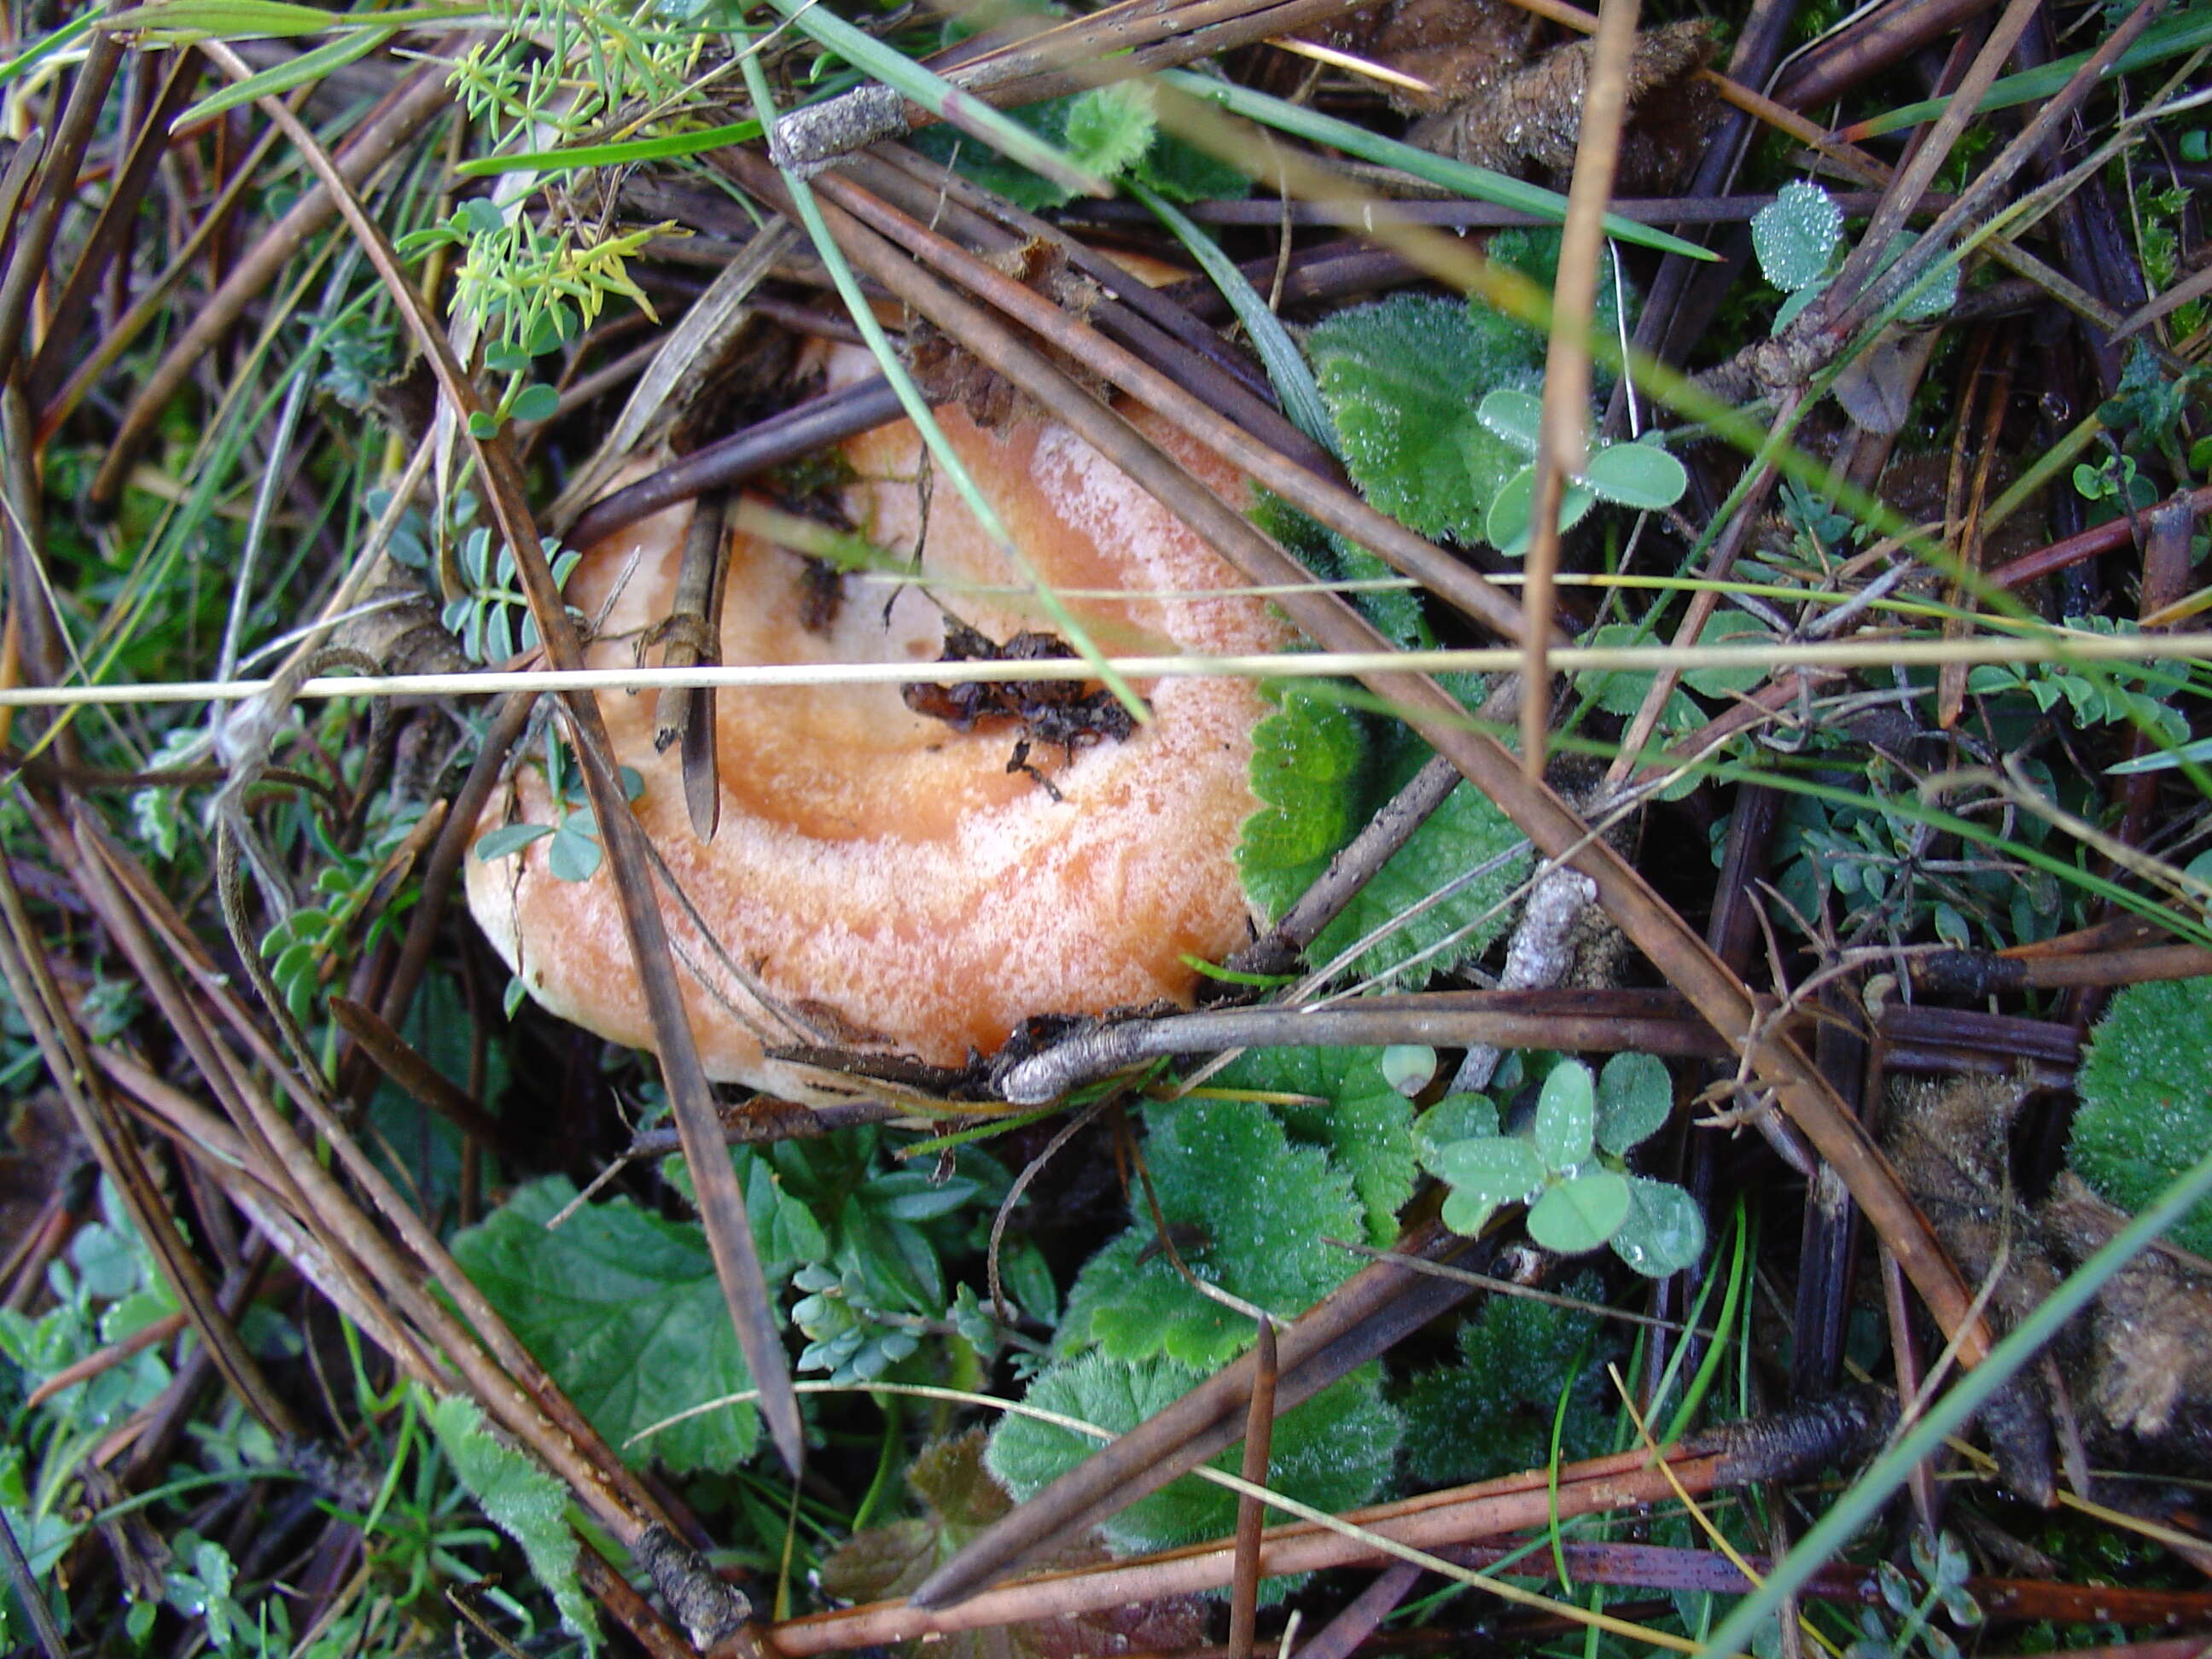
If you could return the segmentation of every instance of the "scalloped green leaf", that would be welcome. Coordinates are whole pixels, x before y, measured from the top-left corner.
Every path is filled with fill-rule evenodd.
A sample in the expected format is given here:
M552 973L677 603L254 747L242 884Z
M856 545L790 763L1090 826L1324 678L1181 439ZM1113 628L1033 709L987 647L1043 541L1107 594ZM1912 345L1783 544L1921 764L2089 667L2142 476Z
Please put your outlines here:
M1377 304L1345 311L1317 325L1308 337L1307 351L1340 437L1346 469L1373 505L1425 536L1449 536L1470 544L1482 539L1491 501L1522 460L1522 453L1484 427L1475 412L1486 392L1505 386L1532 387L1539 377L1541 346L1534 333L1482 307L1425 296L1400 295Z
M634 1462L658 1460L677 1473L735 1468L750 1455L757 1439L757 1417L751 1405L727 1405L684 1422L635 1446L628 1443L634 1434L687 1408L748 1389L750 1382L702 1229L647 1213L626 1199L582 1206L557 1229L547 1231L546 1222L575 1197L575 1188L564 1177L550 1177L520 1188L501 1209L453 1240L453 1255L520 1339L610 1443Z
M1246 821L1236 857L1247 896L1271 920L1280 916L1326 868L1329 860L1429 756L1428 748L1392 725L1376 755L1365 735L1376 723L1326 701L1326 688L1300 685L1282 694L1280 709L1255 729L1252 789L1265 805ZM1463 783L1319 936L1307 955L1316 963L1329 960L1457 880L1463 886L1361 952L1352 970L1365 977L1382 975L1416 953L1431 952L1401 983L1410 989L1480 953L1510 922L1502 904L1526 869L1525 842L1520 832L1488 799Z
M1194 1099L1150 1113L1143 1152L1170 1237L1188 1264L1232 1294L1282 1316L1294 1316L1340 1284L1358 1266L1356 1259L1322 1243L1325 1237L1364 1237L1367 1218L1347 1176L1318 1147L1294 1145L1268 1108L1255 1103ZM1162 1249L1152 1249L1155 1231L1149 1207L1138 1202L1135 1225L1093 1256L1077 1279L1057 1340L1063 1351L1093 1343L1110 1358L1134 1361L1162 1356L1191 1366L1217 1368L1254 1340L1251 1321L1192 1289Z
M1529 1210L1527 1225L1531 1238L1540 1246L1559 1254L1570 1255L1592 1250L1607 1243L1627 1219L1631 1203L1628 1178L1613 1170L1600 1170L1559 1182L1549 1188Z
M1316 1103L1275 1103L1273 1108L1293 1142L1321 1147L1349 1178L1365 1213L1365 1238L1371 1246L1386 1246L1397 1232L1397 1215L1414 1193L1417 1172L1412 1104L1384 1085L1380 1067L1382 1050L1371 1048L1263 1048L1249 1052L1224 1069L1218 1079L1223 1086L1280 1095L1310 1097Z
M587 1655L597 1650L601 1638L594 1605L584 1593L576 1570L578 1542L567 1521L568 1487L523 1453L504 1443L487 1427L480 1407L471 1400L456 1395L431 1401L426 1413L439 1445L460 1481L489 1519L522 1548L534 1579L552 1598L564 1628L581 1640Z
M1373 1498L1391 1471L1401 1433L1399 1415L1381 1396L1377 1368L1368 1365L1278 1419L1272 1440L1270 1486L1293 1498L1334 1512ZM1161 1359L1127 1363L1093 1352L1056 1366L1032 1382L1026 1402L1121 1435L1157 1413L1204 1380L1208 1372ZM1133 1555L1224 1534L1234 1528L1236 1494L1186 1475L1105 1521L1099 1528L1110 1549ZM993 1433L986 1462L1018 1500L1024 1499L1098 1449L1101 1441L1011 1413ZM1237 1469L1242 1448L1233 1447L1213 1461L1226 1472Z
M2068 1155L2070 1166L2100 1196L2131 1212L2149 1203L2212 1148L2212 1051L2203 1036L2212 1026L2212 977L2136 985L2119 991L2091 1036L2075 1081L2081 1105L2075 1116ZM2197 1206L2169 1235L2174 1243L2200 1254L2212 1252L2212 1202Z
M1151 147L1157 130L1151 94L1142 82L1130 80L1091 88L1075 95L1066 109L1061 146L1079 167L1107 179L1114 179L1133 166Z
M1500 1295L1487 1297L1458 1330L1459 1364L1426 1365L1410 1379L1398 1400L1406 1421L1403 1465L1418 1489L1429 1489L1542 1467L1549 1462L1553 1418L1562 1391L1570 1392L1560 1453L1568 1462L1607 1449L1612 1396L1603 1370L1611 1345L1598 1315L1525 1298ZM1604 1285L1595 1273L1585 1271L1552 1288L1580 1300L1602 1300Z

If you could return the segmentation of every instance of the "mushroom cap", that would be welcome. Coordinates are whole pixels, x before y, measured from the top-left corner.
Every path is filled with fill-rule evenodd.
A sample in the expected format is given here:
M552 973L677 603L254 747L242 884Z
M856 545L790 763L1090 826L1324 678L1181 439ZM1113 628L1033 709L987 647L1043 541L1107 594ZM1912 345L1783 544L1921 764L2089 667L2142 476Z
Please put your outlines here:
M659 892L694 1035L708 1075L807 1100L840 1097L833 1076L767 1059L763 1048L823 1042L955 1066L997 1048L1024 1018L1190 997L1196 978L1184 955L1217 959L1248 938L1248 910L1233 860L1242 822L1257 806L1248 785L1252 729L1267 709L1253 684L1224 677L1141 684L1155 719L1127 738L1062 752L1039 742L1029 757L1059 792L1007 767L1019 730L994 721L964 731L910 710L892 684L721 689L716 693L720 818L711 842L696 836L685 809L679 746L655 751L653 693L599 696L617 757L645 780L634 811L687 903ZM1103 647L1116 653L1237 654L1279 648L1286 631L1259 599L1206 592L1235 584L1233 571L1164 507L1065 427L1030 416L992 434L950 408L938 420L1039 575L1055 588L1107 591L1066 601ZM608 867L580 884L551 875L543 838L515 856L466 862L469 902L495 949L548 1009L615 1042L651 1048L653 1036ZM943 654L945 613L915 586L849 580L833 620L809 631L804 558L742 533L730 538L721 660L733 664L927 663ZM874 542L905 554L922 538L921 568L941 582L1005 585L1020 580L943 479L929 489L918 434L904 422L848 442L844 511ZM668 613L691 507L670 508L586 551L566 592L597 630L586 663L614 668L636 661L637 641ZM997 641L1053 624L1022 599L940 587L953 613ZM556 819L541 766L526 762L478 827ZM1148 432L1225 497L1243 485L1210 458L1148 426ZM871 371L866 353L833 355L833 380ZM733 964L787 1012L763 1006Z

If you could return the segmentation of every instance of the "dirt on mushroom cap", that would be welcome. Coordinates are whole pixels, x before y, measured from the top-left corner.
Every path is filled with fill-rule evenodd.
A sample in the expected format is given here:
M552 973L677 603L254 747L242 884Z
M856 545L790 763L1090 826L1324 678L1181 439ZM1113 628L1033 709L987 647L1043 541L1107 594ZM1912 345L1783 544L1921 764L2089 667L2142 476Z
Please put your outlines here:
M1033 755L1064 799L1006 766L1015 735L1002 726L963 732L908 710L895 684L724 690L717 696L722 821L711 844L697 840L685 815L678 753L654 750L651 695L600 697L619 758L645 778L637 817L722 951L823 1036L949 1066L995 1048L1024 1018L1189 996L1195 980L1182 955L1218 957L1247 938L1247 910L1231 856L1249 812L1249 732L1266 707L1249 683L1218 678L1144 684L1155 719L1126 741ZM1203 593L1234 583L1233 573L1163 507L1063 427L1027 420L991 434L949 410L939 419L1027 557L1055 588L1123 590L1129 598L1068 601L1104 647L1114 652L1236 653L1279 648L1285 632L1260 599ZM607 871L578 884L550 875L543 840L515 857L468 865L471 906L507 963L548 1008L618 1042L649 1047L649 1027ZM733 537L721 645L726 663L934 661L943 646L944 613L917 587L856 582L827 627L808 631L804 559L757 538ZM663 897L695 1032L711 1075L793 1094L811 1094L813 1076L764 1060L763 1048L809 1040L774 1019L738 981L679 906ZM636 639L666 614L690 509L661 514L588 553L568 592L600 631L586 660L607 667L634 662ZM903 422L854 441L845 456L863 481L845 495L845 511L878 544L910 552L925 517L919 439ZM928 497L922 569L938 579L1005 585L1016 576L941 479ZM1009 599L950 589L943 596L960 618L998 640L1049 622ZM526 763L483 824L554 819L541 769ZM1177 453L1231 500L1243 484L1199 455Z

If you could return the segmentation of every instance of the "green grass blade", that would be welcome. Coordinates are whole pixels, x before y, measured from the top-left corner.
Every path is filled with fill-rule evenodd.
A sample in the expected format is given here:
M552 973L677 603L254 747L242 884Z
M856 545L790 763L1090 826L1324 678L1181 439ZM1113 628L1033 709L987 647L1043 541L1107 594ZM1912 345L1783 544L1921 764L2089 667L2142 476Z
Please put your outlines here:
M97 12L88 11L46 37L0 66L0 86L5 86L53 54L69 48L89 32L99 20Z
M2200 5L2154 25L2106 71L2108 80L2212 44L2212 6ZM2086 50L1998 80L1991 85L1978 107L1981 113L2049 99L2060 90L2090 55ZM1948 100L1931 100L1905 106L1857 125L1855 130L1861 137L1876 137L1934 120L1948 107Z
M350 30L337 40L223 88L192 105L179 117L176 125L185 126L266 95L280 95L301 85L310 83L380 48L401 32L395 28Z
M1332 454L1339 453L1339 438L1309 363L1282 322L1236 264L1210 236L1174 205L1140 182L1130 179L1126 185L1183 244L1226 299L1255 347L1285 415L1304 433Z
M1553 223L1565 222L1567 202L1563 195L1491 170L1446 158L1370 132L1353 124L1311 111L1255 91L1185 70L1168 70L1161 77L1182 92L1226 108L1233 113L1382 166L1393 167L1471 198L1527 213ZM1608 234L1624 241L1705 261L1719 258L1713 252L1667 233L1609 214L1604 222Z
M235 40L294 37L339 30L386 30L480 18L487 15L482 7L426 5L376 12L339 13L283 0L149 0L149 3L132 7L107 20L105 27L116 31L155 31Z
M483 177L518 171L557 173L592 167L625 165L687 156L761 137L763 130L759 121L750 119L690 132L559 149L533 151L509 155L477 158L459 164L453 171L460 177Z
M768 0L771 6L819 45L942 119L951 121L989 143L1005 156L1074 192L1103 198L1112 195L1111 186L1009 117L949 83L932 71L811 0Z

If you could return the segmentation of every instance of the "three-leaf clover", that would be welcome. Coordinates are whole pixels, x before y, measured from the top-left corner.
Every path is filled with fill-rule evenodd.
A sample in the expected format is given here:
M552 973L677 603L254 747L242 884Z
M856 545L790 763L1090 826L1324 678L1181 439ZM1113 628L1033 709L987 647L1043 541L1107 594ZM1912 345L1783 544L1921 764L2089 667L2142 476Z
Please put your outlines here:
M1705 1248L1704 1219L1693 1200L1679 1187L1630 1174L1626 1154L1662 1127L1672 1111L1672 1089L1664 1065L1650 1055L1614 1055L1597 1077L1578 1060L1561 1060L1546 1079L1527 1134L1501 1134L1496 1109L1479 1096L1450 1096L1423 1117L1418 1127L1423 1164L1450 1188L1441 1212L1446 1224L1463 1233L1477 1233L1500 1207L1525 1202L1528 1235L1542 1247L1565 1255L1609 1245L1632 1268L1652 1277L1663 1277L1693 1264Z

